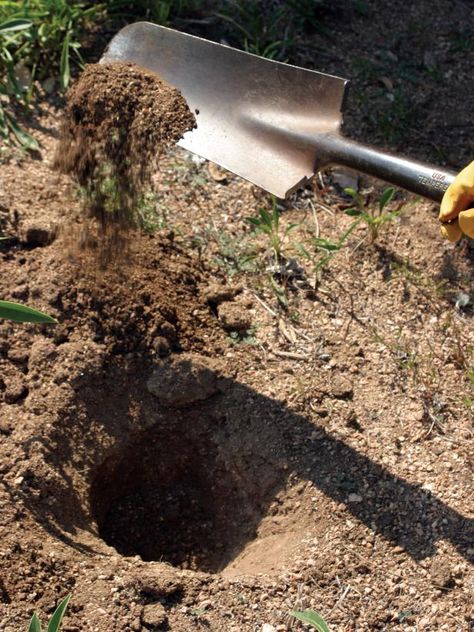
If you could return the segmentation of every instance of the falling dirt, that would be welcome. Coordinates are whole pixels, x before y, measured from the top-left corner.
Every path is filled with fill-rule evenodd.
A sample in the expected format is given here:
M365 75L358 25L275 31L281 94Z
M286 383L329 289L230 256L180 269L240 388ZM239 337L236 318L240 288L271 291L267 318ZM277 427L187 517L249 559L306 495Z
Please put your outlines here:
M473 389L474 309L472 303L474 242L454 246L441 241L432 205L409 198L401 216L387 225L375 244L369 244L361 224L324 272L316 292L302 285L287 286L288 308L283 308L268 281L268 271L249 267L248 254L261 258L266 249L264 238L249 237L247 219L272 202L249 184L230 175L218 181L207 165L177 149L162 158L155 183L160 227L152 235L129 231L131 257L100 272L88 265L89 251L69 252L58 226L85 216L76 195L78 182L50 170L60 113L48 96L33 120L43 156L2 164L0 187L1 264L0 297L40 308L58 319L54 327L0 321L0 631L24 632L34 611L45 625L61 598L72 595L62 627L63 632L193 632L298 632L304 628L288 615L294 609L320 610L332 632L473 632ZM285 245L324 236L335 243L352 220L340 210L343 199L327 173L281 207L281 228L296 224ZM350 60L384 45L399 32L384 27L403 15L410 30L420 25L420 6L407 14L402 0L384 4L366 0L374 13L358 22L343 24L352 41ZM426 33L437 32L440 19L451 29L465 19L465 1L433 0L425 5ZM416 77L436 95L452 84L420 68ZM364 194L377 201L382 184L363 179ZM446 59L445 71L466 64L464 55ZM433 142L433 132L423 133L425 115L415 142ZM433 41L439 56L445 51L446 33ZM335 53L332 68L346 76ZM449 106L433 102L439 117ZM457 299L467 294L472 300L463 307ZM97 94L105 94L106 83L97 86Z
M61 135L54 162L60 172L71 175L81 188L88 216L98 220L102 239L102 249L120 250L123 246L123 235L127 228L140 226L140 207L151 187L151 176L156 170L160 155L179 140L185 132L193 128L195 120L180 92L166 83L156 75L133 64L119 62L110 64L90 64L69 91L61 129Z

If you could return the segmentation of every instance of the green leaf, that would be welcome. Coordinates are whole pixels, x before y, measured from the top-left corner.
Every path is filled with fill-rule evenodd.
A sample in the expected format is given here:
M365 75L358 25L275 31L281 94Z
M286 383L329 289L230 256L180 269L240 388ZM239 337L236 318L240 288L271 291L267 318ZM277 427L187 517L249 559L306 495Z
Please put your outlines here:
M0 300L0 318L8 319L14 322L52 323L56 323L55 319L48 315L35 309L13 302Z
M70 37L70 33L68 32L65 37L62 46L60 62L60 84L62 89L66 89L68 87L70 79L70 66L69 59Z
M39 150L39 145L35 138L23 129L11 115L5 112L5 119L8 126L18 141L25 149L35 151Z
M253 217L248 217L246 218L245 218L247 222L255 226L259 227L261 222L261 220L257 218Z
M42 632L41 624L39 619L36 613L34 613L31 620L29 625L28 632Z
M379 201L379 207L380 211L383 211L384 207L391 201L395 192L395 188L393 187L389 187L383 192Z
M299 620L303 622L311 625L319 632L331 632L327 624L323 618L317 612L310 610L306 610L304 611L292 611L292 616Z
M68 595L59 605L55 611L48 625L47 632L58 632L60 627L61 622L70 599L71 595Z
M263 222L266 226L271 227L272 225L272 218L266 209L262 208L260 210L259 208L259 213Z
M362 213L362 211L354 208L351 208L344 211L344 213L348 216L355 217L359 217Z
M25 19L11 19L0 23L0 34L6 32L10 32L24 30L32 26L32 21Z
M357 199L359 196L358 192L353 188L351 187L346 187L348 188L344 188L344 192L346 193L350 196L355 199Z

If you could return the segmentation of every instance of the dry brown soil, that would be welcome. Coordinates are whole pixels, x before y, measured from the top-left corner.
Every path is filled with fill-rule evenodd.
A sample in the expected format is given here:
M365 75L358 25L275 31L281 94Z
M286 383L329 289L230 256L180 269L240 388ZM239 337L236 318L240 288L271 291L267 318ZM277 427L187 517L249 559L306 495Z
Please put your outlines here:
M282 227L299 223L282 244L288 263L277 270L265 238L252 236L245 218L272 204L267 196L250 185L176 149L161 161L156 180L154 233L135 232L127 260L101 270L93 252L70 247L71 235L81 233L81 207L70 178L51 170L62 111L45 96L30 123L41 144L41 154L2 163L0 184L1 260L0 296L46 310L58 319L56 327L0 323L0 630L7 632L25 631L33 610L45 621L61 598L72 593L63 632L122 632L148 630L235 632L280 632L305 628L289 617L291 609L314 608L324 615L332 631L468 632L473 629L473 419L474 413L473 242L449 245L439 237L434 204L399 194L390 207L403 209L372 244L362 223L314 283L313 263L302 256L317 235L336 240L353 220L341 212L349 203L340 190L341 177L324 173L280 208ZM366 178L357 185L375 208L382 185ZM283 308L269 279L268 266L285 292L288 308ZM457 20L465 3L438 3L444 10ZM345 43L356 51L359 41L348 26Z

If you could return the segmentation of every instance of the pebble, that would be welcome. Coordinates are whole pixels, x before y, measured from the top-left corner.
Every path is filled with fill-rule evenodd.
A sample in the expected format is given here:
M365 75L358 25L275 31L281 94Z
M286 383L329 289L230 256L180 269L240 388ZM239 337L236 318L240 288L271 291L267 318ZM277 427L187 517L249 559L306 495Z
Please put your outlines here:
M353 503L358 503L362 502L363 498L358 494L352 493L348 495L347 501Z

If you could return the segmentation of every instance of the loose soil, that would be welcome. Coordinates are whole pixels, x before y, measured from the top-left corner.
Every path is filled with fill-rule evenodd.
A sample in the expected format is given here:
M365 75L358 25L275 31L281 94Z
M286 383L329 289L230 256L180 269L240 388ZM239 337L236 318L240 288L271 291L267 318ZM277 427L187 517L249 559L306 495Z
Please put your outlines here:
M82 189L86 213L91 217L98 219L102 235L102 250L114 249L118 252L123 246L123 233L128 227L140 225L139 208L150 188L152 175L156 170L160 155L168 148L175 145L185 132L195 127L195 120L180 92L168 85L155 75L133 64L89 64L68 93L54 165L60 172L71 175Z
M342 212L349 202L342 191L343 174L325 173L280 207L282 229L297 222L283 246L286 260L277 267L265 239L252 236L245 218L272 206L269 197L245 182L177 149L162 157L155 184L155 233L130 230L130 255L117 265L98 269L94 252L69 249L63 223L81 230L85 221L73 181L51 169L63 113L53 99L43 98L30 122L41 144L41 155L2 164L0 198L2 276L0 296L42 309L59 319L56 327L0 323L0 630L24 631L34 610L45 622L60 599L72 593L63 632L125 632L151 630L237 632L281 632L305 628L288 617L291 609L318 609L335 632L473 630L473 390L474 340L472 294L474 247L468 240L453 246L439 237L435 205L399 193L390 208L404 204L400 217L386 225L375 245L369 242L365 226L358 226L315 283L313 268L296 244L309 248L316 236L337 240L353 220ZM352 182L375 208L384 185L366 179ZM437 1L436 5L454 29L466 4ZM345 46L360 54L360 36L347 24ZM288 308L283 308L270 282L267 267L284 290ZM385 7L384 20L396 19L402 7L396 2ZM439 24L435 12L425 26ZM466 56L454 60L465 69Z

